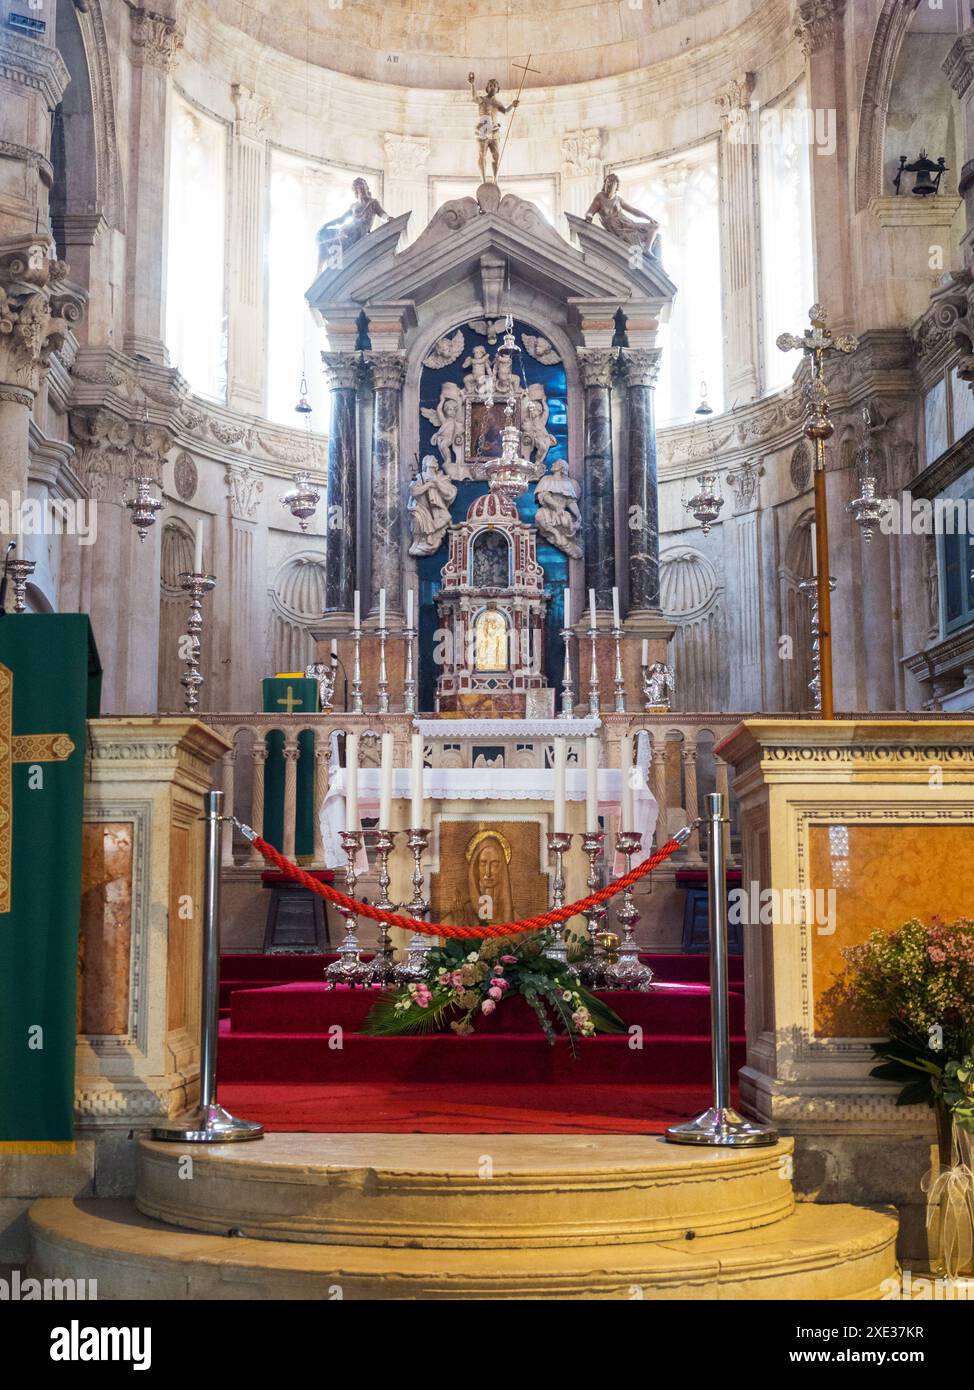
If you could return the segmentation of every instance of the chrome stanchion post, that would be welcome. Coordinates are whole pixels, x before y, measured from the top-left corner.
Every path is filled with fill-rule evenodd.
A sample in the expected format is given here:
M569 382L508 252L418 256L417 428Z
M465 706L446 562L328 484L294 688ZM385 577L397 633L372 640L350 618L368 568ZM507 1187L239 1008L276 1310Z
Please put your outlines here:
M724 793L712 793L707 796L708 856L708 914L710 961L713 1105L691 1121L669 1127L664 1135L668 1141L677 1143L733 1147L769 1145L778 1142L775 1128L743 1119L730 1104L728 957L726 862L723 828L726 822Z
M170 1126L153 1127L151 1137L157 1140L197 1143L220 1143L261 1138L264 1132L262 1124L235 1118L216 1102L216 1072L219 1018L220 912L220 838L224 795L222 791L211 791L206 795L205 826L205 854L200 1083L200 1100L197 1109Z

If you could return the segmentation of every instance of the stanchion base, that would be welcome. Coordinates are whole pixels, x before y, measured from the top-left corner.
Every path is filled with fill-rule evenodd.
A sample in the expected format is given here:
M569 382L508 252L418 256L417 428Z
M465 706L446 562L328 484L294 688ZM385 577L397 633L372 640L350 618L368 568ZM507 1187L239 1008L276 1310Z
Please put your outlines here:
M224 1143L263 1138L264 1128L261 1124L233 1117L219 1104L198 1108L173 1125L153 1128L151 1134L152 1140L191 1143Z
M772 1127L746 1120L730 1107L720 1109L711 1107L693 1120L669 1127L665 1132L666 1141L675 1143L727 1147L751 1147L772 1145L778 1142L778 1132Z

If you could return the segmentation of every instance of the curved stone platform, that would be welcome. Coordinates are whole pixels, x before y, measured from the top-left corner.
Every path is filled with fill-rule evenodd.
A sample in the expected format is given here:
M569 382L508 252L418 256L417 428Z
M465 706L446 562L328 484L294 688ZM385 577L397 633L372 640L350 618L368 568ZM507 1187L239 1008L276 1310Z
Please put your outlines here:
M714 1236L757 1229L787 1218L795 1207L787 1165L793 1146L790 1138L768 1148L733 1150L680 1148L654 1136L488 1135L317 1135L276 1133L257 1143L205 1147L141 1141L138 1154L137 1207L147 1216L198 1231L225 1235L232 1230L258 1239L347 1245L471 1250L593 1246ZM186 1153L192 1152L192 1179L186 1180Z
M791 1216L753 1232L665 1242L576 1248L459 1250L358 1247L257 1240L183 1232L147 1218L126 1201L49 1199L36 1202L30 1213L32 1244L30 1271L33 1276L97 1278L99 1300L123 1299L514 1300L876 1300L896 1286L895 1214L855 1207L799 1204Z

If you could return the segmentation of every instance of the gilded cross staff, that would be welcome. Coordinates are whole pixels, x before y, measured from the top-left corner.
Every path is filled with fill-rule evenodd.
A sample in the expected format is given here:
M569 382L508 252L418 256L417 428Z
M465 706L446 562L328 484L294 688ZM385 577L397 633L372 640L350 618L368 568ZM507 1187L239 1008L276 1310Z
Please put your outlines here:
M833 434L824 369L826 355L832 352L851 354L859 348L859 340L851 334L834 337L827 323L827 312L822 304L814 304L808 313L812 327L801 335L781 334L775 342L781 351L800 349L810 358L812 373L807 389L808 411L804 423L803 434L815 444L816 458L814 476L816 566L821 674L821 716L828 721L834 717L833 679L831 641L831 594L825 461L825 441Z

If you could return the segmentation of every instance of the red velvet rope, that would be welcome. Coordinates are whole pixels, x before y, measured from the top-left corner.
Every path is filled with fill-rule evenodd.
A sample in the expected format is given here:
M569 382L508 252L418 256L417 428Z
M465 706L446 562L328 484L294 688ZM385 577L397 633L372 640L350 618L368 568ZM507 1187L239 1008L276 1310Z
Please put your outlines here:
M655 851L643 862L612 883L583 899L521 921L481 927L466 927L440 923L428 923L415 918L390 912L351 898L329 885L320 882L289 861L275 848L256 834L252 842L265 859L290 879L310 891L333 902L345 911L412 932L465 939L479 939L513 935L540 929L566 921L572 917L601 904L633 885L672 855L683 844L682 840L673 838Z

